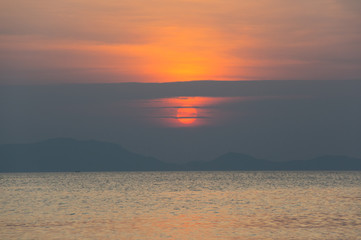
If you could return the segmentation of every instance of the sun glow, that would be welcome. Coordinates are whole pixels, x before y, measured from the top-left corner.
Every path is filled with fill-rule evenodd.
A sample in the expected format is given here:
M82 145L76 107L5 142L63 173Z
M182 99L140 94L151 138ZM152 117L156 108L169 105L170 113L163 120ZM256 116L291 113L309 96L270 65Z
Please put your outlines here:
M176 115L179 122L183 124L191 124L196 121L197 117L197 112L196 108L192 108L186 107L184 108L179 108Z
M210 97L188 96L183 97L164 98L147 100L142 104L148 115L147 121L154 123L152 124L161 125L167 127L195 127L218 124L222 122L228 117L227 112L221 110L221 106L228 103L242 100L238 97Z

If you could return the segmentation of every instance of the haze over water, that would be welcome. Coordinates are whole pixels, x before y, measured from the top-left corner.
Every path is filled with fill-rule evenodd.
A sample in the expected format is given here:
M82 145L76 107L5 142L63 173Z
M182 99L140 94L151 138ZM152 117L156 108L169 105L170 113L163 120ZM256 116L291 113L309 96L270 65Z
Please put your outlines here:
M0 197L0 239L6 239L357 239L361 233L361 172L110 172L98 173L4 173L0 175L1 192Z

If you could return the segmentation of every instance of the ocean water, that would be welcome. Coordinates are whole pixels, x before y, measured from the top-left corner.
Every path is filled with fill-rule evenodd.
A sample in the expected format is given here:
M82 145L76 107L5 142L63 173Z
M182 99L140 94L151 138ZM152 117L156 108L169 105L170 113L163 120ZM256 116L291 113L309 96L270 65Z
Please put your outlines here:
M14 173L0 174L0 239L361 239L361 172L106 172L102 173Z

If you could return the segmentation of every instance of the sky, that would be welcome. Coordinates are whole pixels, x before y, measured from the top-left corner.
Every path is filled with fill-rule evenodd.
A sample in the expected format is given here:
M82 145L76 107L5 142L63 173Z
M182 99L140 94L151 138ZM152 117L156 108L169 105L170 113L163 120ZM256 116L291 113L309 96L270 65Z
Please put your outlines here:
M310 0L300 1L278 0L241 1L231 0L106 0L62 0L58 1L36 0L0 0L0 143L28 143L59 137L100 140L118 143L132 151L171 162L206 161L228 152L238 152L276 161L305 159L327 154L335 154L361 158L361 0Z
M278 0L245 0L241 1L229 0L106 0L62 0L58 1L36 0L0 0L0 84L28 84L130 82L164 82L202 80L308 80L359 79L361 74L361 13L361 2L357 0L310 0L300 1Z

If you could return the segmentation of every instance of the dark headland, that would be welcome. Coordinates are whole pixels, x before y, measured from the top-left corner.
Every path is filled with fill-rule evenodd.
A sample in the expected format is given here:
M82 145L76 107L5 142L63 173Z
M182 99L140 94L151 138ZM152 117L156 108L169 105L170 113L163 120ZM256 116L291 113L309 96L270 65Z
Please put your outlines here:
M80 141L68 138L56 138L36 143L26 144L4 144L0 145L0 172L76 172L80 171L84 172L93 171L276 171L280 170L289 171L361 171L361 159L344 156L339 156L327 155L308 160L291 161L283 162L276 162L258 159L248 155L237 153L227 153L213 160L205 162L190 162L183 164L166 163L155 158L141 155L129 151L117 144L92 140L84 141Z

